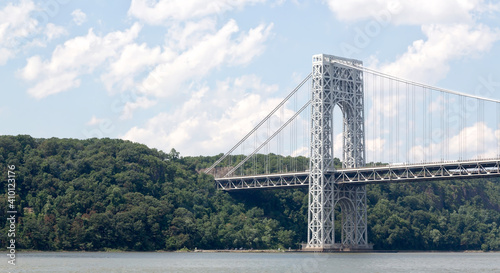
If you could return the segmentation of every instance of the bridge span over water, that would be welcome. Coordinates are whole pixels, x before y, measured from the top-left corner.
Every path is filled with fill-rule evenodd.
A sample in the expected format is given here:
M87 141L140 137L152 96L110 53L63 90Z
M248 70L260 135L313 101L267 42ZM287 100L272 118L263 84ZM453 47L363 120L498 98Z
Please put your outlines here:
M430 181L458 179L474 179L500 176L500 100L482 97L473 94L457 92L404 79L365 67L361 61L324 54L313 55L312 71L289 95L231 149L204 172L214 176L218 188L227 191L235 191L276 188L308 187L308 238L304 250L315 251L326 251L342 248L361 250L372 249L367 232L366 185L373 184L410 182L415 183ZM335 209L338 205L341 213L341 235L335 235ZM341 168L335 161L335 155L341 159Z

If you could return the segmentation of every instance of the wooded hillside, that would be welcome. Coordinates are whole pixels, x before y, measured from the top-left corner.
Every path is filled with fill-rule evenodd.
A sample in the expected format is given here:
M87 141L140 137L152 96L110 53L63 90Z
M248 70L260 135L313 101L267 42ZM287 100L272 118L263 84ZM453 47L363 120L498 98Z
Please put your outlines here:
M109 139L38 139L22 135L18 136L0 136L0 163L3 181L7 181L7 165L16 165L17 194L16 199L18 215L17 248L43 250L99 250L114 249L143 251L150 250L205 249L250 248L258 249L275 248L298 248L298 243L306 241L307 211L307 189L270 190L232 193L217 191L211 177L197 172L215 161L217 157L182 157L174 150L167 153L128 141ZM369 240L379 249L436 250L500 250L500 180L488 180L380 185L368 185L368 214ZM0 219L2 247L7 246L7 185L0 188L0 203L6 208L0 211Z

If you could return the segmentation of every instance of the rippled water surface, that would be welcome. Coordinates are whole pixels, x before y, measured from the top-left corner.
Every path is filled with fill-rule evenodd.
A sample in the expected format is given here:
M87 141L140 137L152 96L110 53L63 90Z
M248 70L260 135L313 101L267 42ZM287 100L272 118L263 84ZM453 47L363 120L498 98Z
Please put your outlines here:
M356 253L326 254L304 253L94 253L84 252L64 253L45 252L41 253L18 253L15 266L8 265L6 257L0 267L1 272L134 272L282 272L399 272L500 272L500 253Z

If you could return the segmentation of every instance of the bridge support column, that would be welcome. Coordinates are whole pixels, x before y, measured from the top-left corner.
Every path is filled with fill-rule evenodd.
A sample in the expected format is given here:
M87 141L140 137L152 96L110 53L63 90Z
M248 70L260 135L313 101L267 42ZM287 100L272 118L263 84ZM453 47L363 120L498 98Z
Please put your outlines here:
M351 168L364 166L365 162L364 110L363 77L362 72L342 65L343 62L352 65L363 65L360 61L322 54L313 56L311 119L311 140L308 225L308 239L307 246L303 249L310 251L371 249L367 236L366 207L366 190L364 185L338 185L334 183L334 178L331 174L334 169L333 152L333 109L337 104L343 112L343 124L344 138L343 145L344 153L343 162L344 168ZM340 205L342 217L342 233L338 241L335 237L335 205Z
M368 244L367 229L367 218L366 195L366 190L365 185L347 185L344 184L340 185L334 185L334 197L341 210L341 234L340 241L332 246L335 249L365 250L372 249L372 245Z

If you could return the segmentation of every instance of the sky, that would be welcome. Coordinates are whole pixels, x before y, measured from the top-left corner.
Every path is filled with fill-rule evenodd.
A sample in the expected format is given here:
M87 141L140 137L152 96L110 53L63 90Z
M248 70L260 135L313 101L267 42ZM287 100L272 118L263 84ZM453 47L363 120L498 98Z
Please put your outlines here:
M111 0L107 1L47 0L21 0L17 1L0 1L0 135L28 134L38 138L119 138L141 143L167 152L174 148L183 155L214 155L226 151L243 136L305 77L310 73L313 55L322 53L358 59L366 66L397 76L470 94L477 94L479 85L489 98L500 99L500 2L484 0L356 0L350 1L332 0L314 1L292 0Z

